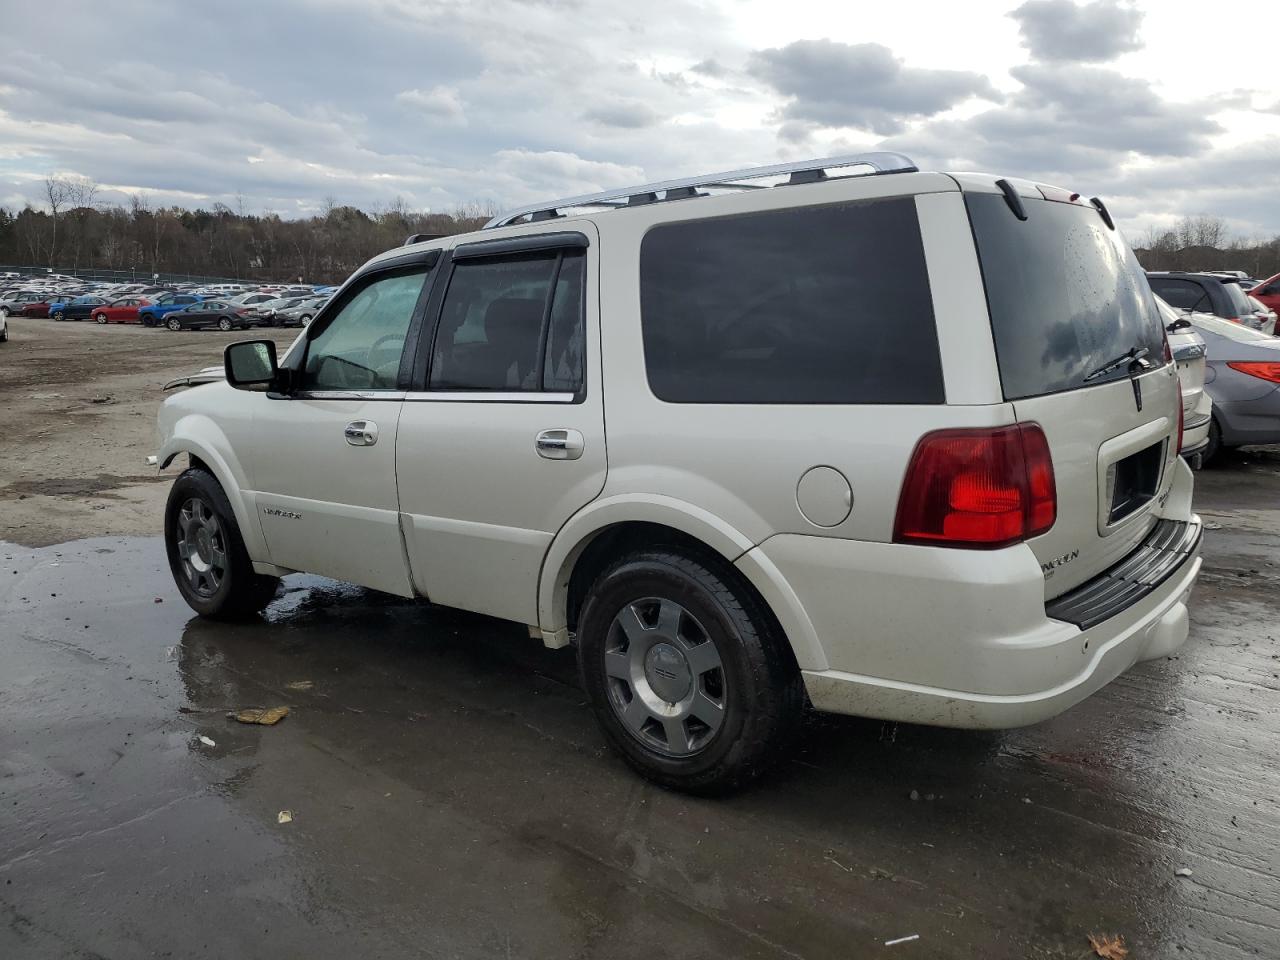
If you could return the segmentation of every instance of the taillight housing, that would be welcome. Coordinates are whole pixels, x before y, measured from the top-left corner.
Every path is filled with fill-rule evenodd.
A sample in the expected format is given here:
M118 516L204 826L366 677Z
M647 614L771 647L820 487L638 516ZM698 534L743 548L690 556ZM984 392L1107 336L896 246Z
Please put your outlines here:
M1227 366L1242 373L1261 379L1275 383L1280 383L1280 362L1254 361L1242 361L1240 362L1228 362Z
M917 444L910 460L899 501L894 532L894 542L976 549L993 549L1007 546L1048 531L1056 520L1056 486L1052 461L1046 436L1038 424L1027 423L994 428L950 429L927 433Z

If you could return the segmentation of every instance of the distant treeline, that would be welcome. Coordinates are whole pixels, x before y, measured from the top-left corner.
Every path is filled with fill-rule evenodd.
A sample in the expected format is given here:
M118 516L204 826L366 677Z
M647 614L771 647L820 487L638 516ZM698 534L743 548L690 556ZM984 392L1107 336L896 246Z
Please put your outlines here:
M339 283L368 258L400 244L412 234L454 234L479 228L493 213L479 204L450 213L417 213L399 199L371 213L328 200L319 216L289 221L273 214L253 215L216 203L212 209L152 208L144 198L134 196L126 206L98 202L96 183L75 178L48 178L46 209L0 210L0 263L48 265L73 274L78 270L135 270L139 273L185 273L259 280L304 280L311 283Z
M476 204L447 214L412 211L401 199L370 212L326 200L319 216L288 221L273 214L250 214L216 203L212 209L152 208L144 198L134 196L126 206L100 203L96 183L85 179L49 177L45 182L45 209L0 210L0 263L47 265L73 274L78 270L120 270L147 273L183 273L267 281L300 279L312 283L338 283L372 256L400 244L412 234L452 234L477 229L496 211ZM1142 236L1129 237L1144 268L1151 270L1243 270L1260 279L1280 272L1280 235L1267 240L1231 238L1224 220L1215 216L1184 217L1170 229L1150 229Z
M1232 238L1224 221L1216 216L1183 217L1171 229L1150 229L1142 236L1129 238L1142 265L1149 270L1242 270L1259 279L1265 279L1280 271L1280 234L1267 240Z

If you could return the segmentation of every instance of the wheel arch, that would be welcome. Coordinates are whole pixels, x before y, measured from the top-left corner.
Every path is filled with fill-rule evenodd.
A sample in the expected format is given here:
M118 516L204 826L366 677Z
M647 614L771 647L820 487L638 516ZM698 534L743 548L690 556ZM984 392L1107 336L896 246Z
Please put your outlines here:
M801 665L826 664L812 625L789 584L772 564L761 562L752 540L719 518L697 506L668 497L626 496L594 503L573 517L556 535L545 558L539 582L538 612L543 641L552 648L566 645L587 590L602 571L622 555L649 546L675 546L718 559L728 566L771 616Z
M189 414L177 422L157 457L160 470L167 469L179 455L187 454L192 468L201 468L212 474L222 488L231 506L248 554L253 561L267 560L266 542L256 517L256 501L246 491L247 479L238 462L222 453L219 448L230 450L229 445L221 430L208 418Z

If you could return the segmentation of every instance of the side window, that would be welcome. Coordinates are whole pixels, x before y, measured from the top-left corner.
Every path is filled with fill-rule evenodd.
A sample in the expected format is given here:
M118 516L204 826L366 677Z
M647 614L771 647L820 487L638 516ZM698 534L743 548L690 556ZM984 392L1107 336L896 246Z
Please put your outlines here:
M442 308L432 359L429 383L430 389L508 392L577 392L583 378L585 257L582 251L568 250L480 260L464 260L455 264Z
M895 198L657 225L643 237L640 256L641 323L648 382L656 397L674 403L938 404L945 398L936 328L919 224L913 198Z
M395 390L406 337L427 273L424 269L379 277L361 288L347 301L321 332L308 343L301 385L303 390Z

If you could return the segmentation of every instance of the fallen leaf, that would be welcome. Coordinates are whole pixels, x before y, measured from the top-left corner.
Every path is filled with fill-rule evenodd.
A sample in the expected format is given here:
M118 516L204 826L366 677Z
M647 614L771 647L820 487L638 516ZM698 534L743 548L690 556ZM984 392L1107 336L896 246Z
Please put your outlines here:
M216 745L215 741L208 737L203 735L199 737L200 742L207 746L211 747L215 747Z
M280 824L284 824L292 822L293 818L293 814L291 810L280 810L277 817L277 822Z
M234 713L229 713L228 717L246 724L273 725L277 723L289 713L289 707L281 706L268 709L258 708L242 710Z
M1124 960L1128 957L1129 952L1123 941L1123 937L1119 935L1112 937L1105 935L1097 937L1091 933L1088 937L1090 945L1096 955L1105 960Z

